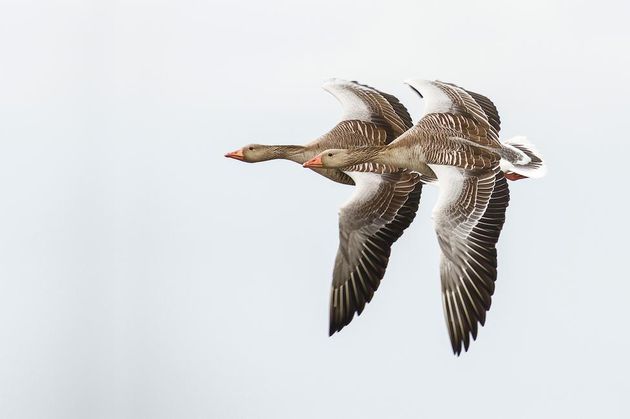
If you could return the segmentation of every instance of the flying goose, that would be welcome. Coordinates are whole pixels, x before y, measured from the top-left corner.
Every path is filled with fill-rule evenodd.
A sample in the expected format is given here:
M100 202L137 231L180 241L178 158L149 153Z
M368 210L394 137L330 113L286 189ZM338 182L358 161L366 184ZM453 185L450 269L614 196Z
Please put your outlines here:
M341 207L339 215L339 246L334 265L330 304L329 336L339 331L351 321L355 313L361 314L366 303L370 302L384 275L388 262L392 245L414 219L419 203L423 181L435 179L431 171L423 178L420 174L380 164L360 164L343 170L314 168L316 172L336 182L356 185L354 193L348 202ZM267 145L251 144L225 155L244 162L258 162L276 159L286 159L302 164L328 148L351 148L361 146L381 146L389 143L412 126L412 121L405 107L393 96L356 82L333 79L322 86L341 103L343 110L342 120L332 130L305 146L293 145Z
M443 307L453 352L457 355L469 349L470 337L476 340L479 324L484 325L487 311L490 307L497 274L496 244L505 220L505 214L510 198L506 177L513 179L543 176L545 167L542 160L529 144L521 138L502 145L499 141L500 120L495 105L486 97L451 84L436 81L412 80L407 82L426 101L424 114L417 124L390 144L344 150L336 149L326 150L303 165L310 168L342 168L359 164L380 164L424 172L428 166L437 176L438 199L433 211L434 224L441 252L440 271Z

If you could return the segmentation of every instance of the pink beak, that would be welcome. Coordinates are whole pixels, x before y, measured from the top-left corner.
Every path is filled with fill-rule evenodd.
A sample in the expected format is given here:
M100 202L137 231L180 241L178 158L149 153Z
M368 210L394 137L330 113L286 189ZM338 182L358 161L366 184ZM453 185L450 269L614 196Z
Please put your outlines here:
M242 149L239 149L232 152L225 154L225 157L230 158L231 158L242 161L244 160L244 157Z
M322 159L321 161L321 156L317 156L309 160L303 164L303 167L310 168L322 168L323 166Z

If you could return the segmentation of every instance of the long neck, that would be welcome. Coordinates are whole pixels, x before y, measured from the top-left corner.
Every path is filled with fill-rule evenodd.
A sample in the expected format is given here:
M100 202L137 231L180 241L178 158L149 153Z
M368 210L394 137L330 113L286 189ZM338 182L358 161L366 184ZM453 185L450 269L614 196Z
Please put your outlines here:
M376 155L375 153L375 158L374 162L380 163L402 168L408 168L412 162L407 153L401 152L401 150L396 148L391 147L386 145L386 146L379 147L380 149Z
M357 163L370 163L368 162L390 164L385 161L388 157L386 150L386 146L364 146L366 147L361 147L351 150L353 156L351 160L356 160Z
M304 146L296 145L272 145L274 146L269 146L275 158L280 159L290 160L300 164L302 164L314 156L314 152L309 152L308 148Z
M369 162L379 163L400 168L404 168L420 172L428 176L435 176L433 172L425 162L424 156L418 148L397 147L392 145L383 145L385 146L366 147L367 158L363 160Z

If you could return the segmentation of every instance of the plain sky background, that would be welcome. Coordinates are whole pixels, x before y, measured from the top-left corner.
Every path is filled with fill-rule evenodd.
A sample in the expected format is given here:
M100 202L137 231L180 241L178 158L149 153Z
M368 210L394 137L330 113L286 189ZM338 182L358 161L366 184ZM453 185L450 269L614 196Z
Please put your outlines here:
M0 418L562 418L627 418L630 368L627 164L630 151L627 114L630 97L630 7L628 1L309 1L0 1ZM442 314L438 267L438 247L430 217L437 190L426 187L416 221L394 246L386 278L362 316L333 338L327 337L329 284L337 243L337 210L352 191L287 161L248 165L223 158L224 153L251 142L302 144L329 130L342 114L337 102L319 86L329 77L356 79L398 96L417 121L424 104L402 81L410 76L453 82L491 97L501 113L503 138L524 134L539 147L550 167L547 178L510 183L512 196L499 246L499 275L492 309L471 350L458 358L452 355Z

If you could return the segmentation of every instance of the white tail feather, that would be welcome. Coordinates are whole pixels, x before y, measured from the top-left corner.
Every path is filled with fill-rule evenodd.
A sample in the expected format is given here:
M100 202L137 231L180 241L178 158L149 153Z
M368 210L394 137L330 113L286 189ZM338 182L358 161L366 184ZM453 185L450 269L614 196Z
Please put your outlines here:
M511 172L530 178L542 178L547 172L547 168L542 157L535 147L523 136L519 136L503 141L503 148L501 152L501 168L506 174Z

